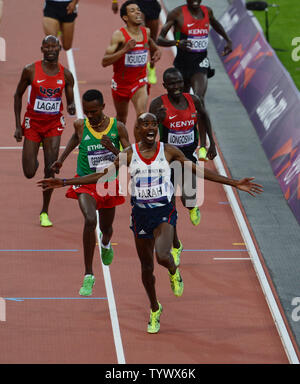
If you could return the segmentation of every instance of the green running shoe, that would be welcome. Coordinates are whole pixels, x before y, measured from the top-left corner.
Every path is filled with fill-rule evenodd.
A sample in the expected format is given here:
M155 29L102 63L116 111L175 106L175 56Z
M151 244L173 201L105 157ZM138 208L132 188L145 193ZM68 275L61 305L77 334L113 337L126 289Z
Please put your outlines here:
M51 227L53 225L51 221L50 221L47 213L44 212L40 214L40 225L43 227Z
M156 84L157 82L156 70L155 67L151 68L150 63L149 61L147 64L148 76L148 80L150 84Z
M110 248L108 249L104 247L101 244L101 255L102 261L104 265L110 265L112 263L114 255L114 252L112 247L110 243Z
M90 275L85 275L83 282L83 284L81 288L80 287L79 295L84 296L91 296L92 294L93 287L95 283L95 279L94 276L89 274Z
M179 248L175 248L173 247L171 251L171 253L173 257L175 265L177 268L180 264L180 258L183 247L182 242L181 244L181 240L180 242L179 240L180 246Z
M193 209L189 210L190 219L192 223L194 226L198 226L201 220L201 215L200 211L198 207L194 207Z
M153 333L157 333L160 329L160 316L162 312L163 308L161 304L158 301L159 308L156 312L152 312L152 309L150 312L150 317L147 329L147 332L153 334Z
M205 147L201 147L199 150L198 154L199 160L200 161L208 161L207 154L207 149Z
M168 272L169 274L170 281L172 290L175 296L179 297L182 296L184 287L184 284L178 268L177 267L175 274L173 275Z

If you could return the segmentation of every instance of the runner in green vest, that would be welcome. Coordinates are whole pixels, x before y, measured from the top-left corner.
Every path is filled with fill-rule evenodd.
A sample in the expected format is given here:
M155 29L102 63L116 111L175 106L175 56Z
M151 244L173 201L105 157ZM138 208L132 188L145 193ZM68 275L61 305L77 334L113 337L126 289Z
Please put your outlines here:
M102 93L97 90L88 90L82 97L83 110L86 117L85 119L79 119L74 122L74 127L75 131L69 141L64 151L59 158L51 167L57 174L68 156L79 144L79 152L77 162L77 176L82 176L101 171L112 163L120 151L120 143L124 149L130 145L128 135L125 125L114 118L106 116L103 112L105 106ZM96 241L95 230L97 223L97 209L99 212L99 222L101 233L101 255L103 264L107 265L111 264L113 257L113 249L110 242L113 231L113 222L115 214L115 207L125 202L124 197L119 195L118 180L114 177L107 182L100 188L104 190L109 188L110 194L102 195L97 194L96 184L92 184L79 186L71 186L66 193L66 197L70 198L77 199L85 220L83 232L83 245L84 251L85 273L83 284L79 292L81 296L90 296L95 282L92 265L94 252ZM112 186L116 189L114 194L110 191Z

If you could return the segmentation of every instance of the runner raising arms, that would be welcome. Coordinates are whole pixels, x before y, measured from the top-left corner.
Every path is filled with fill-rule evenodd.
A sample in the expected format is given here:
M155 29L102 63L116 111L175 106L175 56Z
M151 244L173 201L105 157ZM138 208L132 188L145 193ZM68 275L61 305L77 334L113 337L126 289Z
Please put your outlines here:
M43 144L44 158L44 171L45 177L50 177L54 174L50 167L53 162L57 159L59 153L60 139L65 127L64 118L62 114L63 109L62 98L64 88L67 102L67 110L69 114L74 115L75 111L74 97L73 92L74 80L70 71L62 66L58 61L59 55L61 48L59 41L55 36L48 35L43 39L41 49L43 56L42 60L26 66L24 68L14 96L14 108L16 127L14 135L17 142L22 142L22 136L25 137L23 146L22 157L22 164L25 177L30 178L34 177L39 165L37 158L41 142ZM53 226L48 217L48 210L52 192L53 191L49 190L43 193L43 205L40 214L40 221L42 227ZM29 97L26 112L21 126L22 97L28 86L29 88Z
M119 170L123 157L127 155L126 162L131 176L132 194L132 227L137 251L141 264L142 281L150 302L150 318L147 329L148 333L157 333L160 328L160 316L162 312L162 307L157 298L155 286L154 265L154 250L155 250L157 262L168 270L172 292L179 297L183 294L183 282L179 271L170 252L172 245L177 217L176 210L171 201L172 197L172 186L170 180L170 164L174 161L180 162L182 166L188 160L179 149L171 145L157 142L156 137L158 130L158 124L155 114L145 113L138 118L137 127L141 141L124 150L115 160L113 164L103 172L78 178L62 179L55 178L40 180L37 184L44 189L51 188L58 188L68 185L79 185L95 183L106 175ZM189 161L191 171L201 177L219 183L229 185L254 196L262 191L262 187L258 184L252 182L253 178L245 178L241 180L235 180L220 175L205 168L203 173L199 174L195 164Z

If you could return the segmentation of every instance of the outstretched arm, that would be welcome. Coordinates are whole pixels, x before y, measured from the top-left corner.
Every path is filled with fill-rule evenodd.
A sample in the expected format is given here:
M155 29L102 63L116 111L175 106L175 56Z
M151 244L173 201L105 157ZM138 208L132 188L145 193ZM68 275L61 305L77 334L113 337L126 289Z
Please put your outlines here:
M222 36L226 41L227 43L222 53L223 56L228 55L231 51L232 53L232 42L230 38L228 36L226 32L223 27L215 17L214 18L213 12L211 8L207 7L208 9L210 24L218 34Z
M116 174L119 169L121 165L123 165L121 158L120 160L120 155L118 155L115 160L113 164L112 164L102 172L98 173L95 173L84 176L68 179L55 178L51 178L43 179L37 182L37 185L43 189L44 191L55 188L60 188L65 186L76 185L95 184L99 179L107 174L111 174L115 173ZM130 164L132 151L131 148L129 148L121 153L127 153L127 166Z
M253 183L254 177L249 178L245 178L238 180L232 179L225 176L220 175L214 171L204 168L204 170L196 165L196 164L188 160L181 151L177 148L171 145L165 145L167 153L167 159L169 163L173 161L178 161L184 166L185 162L187 162L187 166L191 167L191 171L196 175L203 178L214 182L231 186L248 193L253 196L254 196L263 192L263 188L261 184Z

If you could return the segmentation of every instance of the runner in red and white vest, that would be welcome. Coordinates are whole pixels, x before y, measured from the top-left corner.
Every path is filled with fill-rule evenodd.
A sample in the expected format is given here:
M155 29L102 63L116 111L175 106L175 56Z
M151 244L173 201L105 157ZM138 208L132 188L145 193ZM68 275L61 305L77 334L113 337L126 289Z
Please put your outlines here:
M24 135L24 142L22 156L22 160L23 170L25 177L30 178L34 177L39 165L37 158L41 142L42 143L44 154L45 164L44 171L45 177L52 177L54 174L50 167L52 163L56 161L58 156L61 136L65 127L64 119L62 113L63 109L62 96L64 90L67 102L67 110L69 114L75 115L75 108L73 91L74 81L73 76L69 70L65 68L58 62L59 54L61 47L59 41L55 36L49 35L43 39L41 48L43 55L43 59L26 66L24 68L14 96L14 110L15 114L16 128L14 136L17 142L21 142ZM53 226L48 217L48 210L52 191L47 191L43 193L43 205L40 214L40 224L44 227ZM28 87L28 101L27 108L22 125L21 122L22 98Z
M202 0L186 0L186 4L175 8L168 14L166 22L161 31L157 41L158 45L166 47L177 46L177 54L174 61L174 65L182 74L184 81L184 92L189 93L191 88L195 94L199 97L203 105L208 83L208 79L214 75L214 70L210 68L210 63L207 54L209 26L213 27L216 32L225 39L226 43L224 47L223 55L229 54L232 50L232 43L230 39L222 26L214 17L212 9L201 4ZM206 145L206 135L201 135L200 139L201 143L201 147L199 153L199 158L206 159L207 154ZM171 28L173 28L175 40L169 40L166 36ZM215 152L212 158L216 156Z
M161 53L159 49L151 37L149 28L143 26L143 20L142 13L137 3L132 0L128 0L123 3L120 9L120 15L122 19L126 24L125 28L121 28L113 33L111 42L106 51L102 61L103 68L113 64L114 71L112 81L112 94L117 116L117 120L126 124L128 112L128 106L131 99L134 106L137 116L147 111L148 91L149 86L147 78L147 62L154 63L160 59ZM136 128L135 131L135 138L138 139L136 135Z

